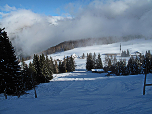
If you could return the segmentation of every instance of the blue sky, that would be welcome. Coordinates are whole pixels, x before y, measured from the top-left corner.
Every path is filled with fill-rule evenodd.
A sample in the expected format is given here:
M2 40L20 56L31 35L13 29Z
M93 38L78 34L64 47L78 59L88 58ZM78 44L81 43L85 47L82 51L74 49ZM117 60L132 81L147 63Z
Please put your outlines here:
M7 12L3 10L6 4L7 5L11 7L13 7L17 9L25 9L33 11L35 13L43 14L48 15L55 16L59 16L66 13L69 13L67 7L69 4L73 4L75 7L75 9L78 5L82 7L88 4L92 1L94 0L0 0L0 12L6 13Z

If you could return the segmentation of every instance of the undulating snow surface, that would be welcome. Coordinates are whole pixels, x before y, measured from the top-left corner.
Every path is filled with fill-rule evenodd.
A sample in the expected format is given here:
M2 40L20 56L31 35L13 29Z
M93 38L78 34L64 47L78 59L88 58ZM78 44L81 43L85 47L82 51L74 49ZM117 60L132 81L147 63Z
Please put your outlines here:
M34 89L26 92L30 94L26 94L18 98L14 96L8 96L8 99L4 99L4 95L0 93L0 114L43 114L136 114L134 113L143 114L148 114L152 113L152 86L146 87L146 95L142 95L143 83L144 79L144 75L122 76L113 76L107 77L105 73L100 74L96 73L86 72L85 68L85 64L86 60L77 58L75 60L77 66L74 72L58 74L54 74L54 79L47 83L41 84L36 87L38 98L34 98ZM115 44L96 46L94 46L79 48L64 52L50 55L54 58L63 58L64 56L68 56L74 53L79 56L80 56L84 53L94 52L103 54L104 53L119 53L119 46L120 42ZM131 52L138 51L145 53L146 50L152 50L151 44L152 40L135 40L137 41L125 42L121 43L122 45L122 50L129 49ZM152 83L152 74L148 74L147 83Z

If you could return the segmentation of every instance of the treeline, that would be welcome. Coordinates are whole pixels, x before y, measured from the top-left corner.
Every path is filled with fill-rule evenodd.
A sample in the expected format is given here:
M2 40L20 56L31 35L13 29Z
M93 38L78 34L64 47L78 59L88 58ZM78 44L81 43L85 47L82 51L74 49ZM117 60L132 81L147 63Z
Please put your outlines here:
M130 55L128 48L126 53L126 51L122 51L121 56L122 57L129 57Z
M95 44L98 45L110 43L108 42L110 41L109 38L99 38L95 39L91 38L86 38L88 39L83 39L70 41L66 41L59 44L53 47L51 47L41 53L47 54L51 54L56 52L60 52L70 50L75 48L82 47L91 46Z
M92 69L101 69L103 68L105 72L109 72L109 75L118 75L116 76L123 75L133 75L145 73L152 73L152 56L149 50L147 53L147 50L145 55L141 55L141 54L138 56L134 57L130 57L130 58L127 63L125 59L118 61L117 60L115 55L114 58L111 54L111 56L105 56L104 67L100 64L103 62L98 62L96 61L100 61L100 55L99 53L97 60L96 58L96 54L92 55L91 53L89 54L87 54L87 56L86 69L90 71Z
M47 81L53 78L52 75L55 74L69 72L71 72L75 70L75 64L74 59L71 54L70 58L68 55L65 59L65 56L62 62L62 60L53 60L51 56L49 59L47 55L45 58L44 54L40 55L41 56L37 55L34 54L33 62L31 62L29 63L29 67L27 67L27 66L24 62L24 60L22 60L22 65L27 72L27 68L30 74L34 75L35 78L34 78L37 83L49 82Z
M92 56L92 53L88 53L90 54L87 53L87 57L86 65L86 69L89 71L91 71L91 69L103 69L103 64L102 63L101 56L99 53L97 58L95 52Z
M137 55L133 57L134 56L130 57L129 61L128 59L128 64L125 59L123 60L121 60L117 62L114 63L116 64L107 64L109 65L104 67L105 71L111 71L111 74L120 75L135 75L144 73L148 73L152 72L152 57L149 51L147 54L147 50L145 55ZM109 61L113 61L113 60L109 58L108 61L108 63L113 63Z

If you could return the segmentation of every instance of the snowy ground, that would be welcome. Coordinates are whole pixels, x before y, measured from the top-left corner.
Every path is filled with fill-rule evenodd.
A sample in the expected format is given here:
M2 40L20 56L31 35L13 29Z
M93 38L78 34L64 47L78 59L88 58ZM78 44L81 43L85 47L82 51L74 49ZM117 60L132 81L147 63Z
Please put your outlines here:
M19 113L28 114L66 114L70 113L79 114L85 114L83 113L90 114L107 114L109 113L116 114L120 113L133 114L137 113L142 114L150 114L152 111L152 87L146 87L146 94L144 97L142 94L143 81L144 77L143 75L131 76L123 76L119 77L115 76L110 77L106 77L105 74L97 74L82 72L77 71L77 72L61 74L57 74L55 78L49 83L41 84L36 88L38 96L38 98L34 99L34 90L30 90L28 94L21 96L20 98L9 96L7 100L4 99L3 94L1 94L0 105L0 113L5 114L21 114ZM152 79L152 75L148 75L148 81L150 82Z
M124 76L113 76L107 77L104 73L100 74L88 72L87 73L85 69L85 65L86 59L75 59L77 67L76 66L76 71L70 73L54 74L54 79L47 83L41 84L36 87L38 98L34 99L34 90L27 91L29 94L24 95L19 98L12 96L8 96L8 100L4 99L4 95L0 93L0 114L42 114L136 114L134 113L143 114L148 114L152 113L152 86L146 87L146 95L142 95L143 83L144 79L144 75ZM94 51L98 53L100 49L104 54L108 49L110 52L114 52L120 48L115 44L110 45L100 46L93 46L89 48L76 49L61 53L51 55L52 57L57 58L61 58L68 55L75 53L78 55L83 54L83 50L85 53L94 52ZM150 47L150 43L144 41L141 42L145 43L144 48L139 46L140 44L136 43L134 46L135 49L131 48L129 49L134 51L134 50L138 49L138 51L145 52L145 50L152 50L152 47ZM147 78L147 83L152 83L152 74L149 74ZM128 49L131 43L124 42L124 49ZM90 50L94 47L95 48L100 48L95 50Z

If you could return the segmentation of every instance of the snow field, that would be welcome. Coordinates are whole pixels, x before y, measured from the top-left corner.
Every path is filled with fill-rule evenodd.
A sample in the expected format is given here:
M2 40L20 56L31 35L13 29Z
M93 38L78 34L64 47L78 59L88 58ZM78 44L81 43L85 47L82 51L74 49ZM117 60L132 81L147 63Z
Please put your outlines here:
M99 74L97 73L86 72L85 67L86 59L81 59L77 58L75 59L76 65L76 71L67 73L55 74L53 76L54 78L49 83L45 83L41 84L36 87L36 91L39 98L34 98L34 90L27 91L28 94L22 95L19 99L15 96L8 96L8 100L4 99L4 95L0 93L0 114L60 114L151 114L152 110L152 86L146 87L146 95L142 95L143 86L144 80L144 75L122 76L111 76L109 77L104 73ZM84 52L86 56L86 54L91 52L94 53L94 52L103 54L108 52L109 53L119 53L119 47L120 43L115 43L113 44L97 46L91 46L82 48L78 48L64 52L49 55L56 59L60 58L63 59L64 55L69 56L74 53L80 57ZM121 43L123 51L128 49L132 51L130 52L139 51L145 53L146 50L152 50L151 43L152 40L145 40L141 39L139 40L135 40ZM148 74L147 79L147 83L152 83L152 74ZM32 60L28 60L27 63ZM103 61L104 56L102 56Z
M38 96L36 100L34 97L34 90L27 91L29 94L24 95L20 98L9 96L6 101L1 95L0 108L0 113L4 114L13 113L11 114L17 113L21 113L25 114L30 113L35 113L40 114L42 113L47 114L51 113L56 114L65 113L63 114L71 113L75 114L80 113L80 114L89 113L101 114L102 113L106 114L111 113L115 114L120 113L124 113L126 114L131 113L147 114L152 112L152 87L146 87L146 95L144 96L142 95L142 91L144 75L126 76L117 76L105 77L105 73L101 74L91 73L85 72L81 73L75 72L77 73L72 73L58 74L51 82L38 85L36 88ZM151 82L152 77L149 73L147 83Z

